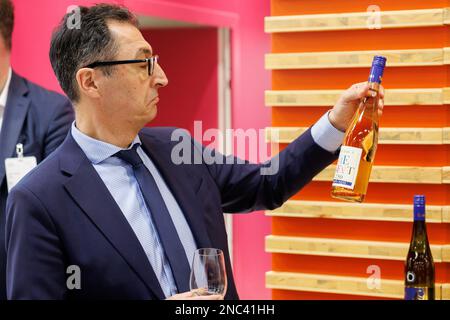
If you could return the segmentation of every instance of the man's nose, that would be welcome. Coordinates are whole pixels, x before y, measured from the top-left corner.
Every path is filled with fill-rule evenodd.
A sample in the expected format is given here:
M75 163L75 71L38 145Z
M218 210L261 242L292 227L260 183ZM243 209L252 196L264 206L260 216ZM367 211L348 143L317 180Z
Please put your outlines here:
M167 86L168 82L168 79L165 73L162 68L159 64L156 64L153 77L154 77L154 81L152 81L154 85L154 86L163 87Z

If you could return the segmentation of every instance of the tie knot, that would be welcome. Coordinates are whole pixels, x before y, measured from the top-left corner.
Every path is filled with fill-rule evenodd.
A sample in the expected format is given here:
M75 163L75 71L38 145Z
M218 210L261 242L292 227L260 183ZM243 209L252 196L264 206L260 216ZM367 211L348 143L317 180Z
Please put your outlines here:
M136 167L142 164L143 164L143 162L137 152L138 144L136 144L131 148L133 149L126 150L122 150L116 153L115 156L121 159L130 164L134 167Z

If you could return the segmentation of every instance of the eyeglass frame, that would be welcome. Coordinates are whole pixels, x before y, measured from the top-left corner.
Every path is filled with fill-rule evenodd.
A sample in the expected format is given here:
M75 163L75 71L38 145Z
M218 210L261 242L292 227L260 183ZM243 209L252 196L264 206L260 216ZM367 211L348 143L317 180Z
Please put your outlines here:
M158 63L159 55L154 55L149 58L143 59L124 60L106 61L97 61L90 64L85 67L86 68L94 68L104 66L109 66L127 64L142 63L147 62L148 68L148 75L151 76L153 75L156 63Z

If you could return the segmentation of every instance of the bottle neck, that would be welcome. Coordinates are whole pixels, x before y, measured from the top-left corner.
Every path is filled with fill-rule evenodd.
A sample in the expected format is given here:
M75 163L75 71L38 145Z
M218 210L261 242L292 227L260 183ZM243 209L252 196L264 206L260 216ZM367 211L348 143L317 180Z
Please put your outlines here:
M413 226L413 233L416 234L423 234L425 232L426 234L426 224L424 220L420 221L420 220L418 221L414 221Z
M376 82L370 82L369 80L368 84L369 86L369 90L377 93L379 92L380 83Z
M371 94L373 98L375 98L379 91L379 87L381 83L383 74L384 72L384 64L376 63L380 61L373 61L368 80L369 88L370 92L368 93Z
M378 123L378 106L379 96L378 92L379 92L380 83L376 82L368 82L369 88L369 90L366 97L362 100L360 112L363 113L368 111L368 113L366 113L366 116L371 118L375 123Z
M412 235L411 244L410 246L416 251L422 253L424 253L430 250L425 221L415 221L413 227L413 231Z
M414 205L414 210L413 208L414 214L414 222L424 222L425 224L425 207L422 203L421 205Z
M413 240L417 242L416 245L423 246L423 247L428 246L428 242L426 226L425 217L425 207L423 206L414 206L414 214L413 235Z

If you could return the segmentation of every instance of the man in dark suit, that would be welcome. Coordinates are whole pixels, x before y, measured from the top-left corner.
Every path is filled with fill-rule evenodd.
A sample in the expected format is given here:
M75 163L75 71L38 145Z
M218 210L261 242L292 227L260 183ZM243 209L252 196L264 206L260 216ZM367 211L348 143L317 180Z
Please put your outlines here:
M67 134L74 117L72 107L68 99L60 95L44 89L21 77L11 70L10 63L11 39L14 21L13 6L10 0L0 0L0 300L6 299L6 263L5 240L5 210L8 193L5 166L5 158L16 157L16 145L20 143L24 145L24 156L34 156L38 163L56 149L63 141Z
M185 133L173 128L142 128L156 116L159 89L167 85L168 81L151 47L137 28L134 16L124 8L107 5L98 5L90 8L80 7L81 28L67 28L67 14L53 35L50 56L53 68L63 89L75 105L76 120L62 146L28 175L12 190L7 207L7 286L9 299L222 299L222 295L200 296L189 290L190 263L196 248L214 247L224 251L228 283L225 299L238 299L229 257L223 212L245 212L278 207L337 157L336 152L358 103L368 89L366 85L355 85L343 94L337 104L310 129L272 160L264 164L241 163L204 148ZM268 174L266 168L279 168ZM209 154L208 161L201 158Z

